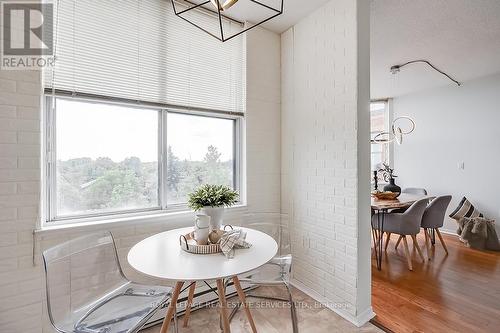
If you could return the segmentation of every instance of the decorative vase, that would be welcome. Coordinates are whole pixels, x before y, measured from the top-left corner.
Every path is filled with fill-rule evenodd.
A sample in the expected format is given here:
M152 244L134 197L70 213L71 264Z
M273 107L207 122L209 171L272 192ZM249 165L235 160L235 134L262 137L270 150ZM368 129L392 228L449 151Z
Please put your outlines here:
M389 180L389 184L385 185L383 189L385 191L389 191L394 193L398 193L398 197L401 192L401 187L395 184L395 180L392 176Z
M224 207L218 207L204 206L200 211L201 214L204 214L210 216L210 231L216 230L220 230L222 227L222 223L224 211Z

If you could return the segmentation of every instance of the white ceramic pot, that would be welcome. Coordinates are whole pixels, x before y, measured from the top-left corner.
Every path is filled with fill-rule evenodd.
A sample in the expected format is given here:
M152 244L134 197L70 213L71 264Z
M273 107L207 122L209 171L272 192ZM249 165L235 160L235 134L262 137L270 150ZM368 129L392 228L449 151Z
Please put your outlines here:
M222 223L224 211L224 207L214 207L206 206L201 209L199 213L210 216L210 231L215 230L220 230L222 227Z

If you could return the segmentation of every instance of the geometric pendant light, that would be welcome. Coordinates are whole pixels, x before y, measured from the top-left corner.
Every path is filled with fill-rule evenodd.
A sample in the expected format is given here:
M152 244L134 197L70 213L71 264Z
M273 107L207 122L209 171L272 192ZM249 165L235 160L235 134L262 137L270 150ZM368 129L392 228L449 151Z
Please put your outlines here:
M284 0L179 0L171 0L175 15L194 26L222 42L227 41L237 36L282 14L283 12Z

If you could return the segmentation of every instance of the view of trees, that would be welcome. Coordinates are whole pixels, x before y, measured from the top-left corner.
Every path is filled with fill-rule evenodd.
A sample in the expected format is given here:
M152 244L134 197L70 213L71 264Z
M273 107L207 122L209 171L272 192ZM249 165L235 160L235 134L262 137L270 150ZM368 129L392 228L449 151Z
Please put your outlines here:
M115 162L105 156L94 159L84 157L62 161L58 160L57 171L57 202L59 215L70 215L86 213L156 207L159 205L158 194L158 162L142 162L138 157L130 157L120 162ZM221 161L221 155L215 146L209 146L203 161L183 160L176 156L174 150L169 145L168 150L168 163L165 182L168 194L167 199L167 204L187 203L187 195L199 186L206 183L233 186L233 160Z

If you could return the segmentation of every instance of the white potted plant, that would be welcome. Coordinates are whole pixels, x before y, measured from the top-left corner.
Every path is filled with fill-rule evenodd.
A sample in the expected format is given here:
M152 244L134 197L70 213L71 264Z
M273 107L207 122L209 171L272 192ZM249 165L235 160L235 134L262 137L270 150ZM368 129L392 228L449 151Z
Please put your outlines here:
M228 186L220 185L213 185L207 184L201 186L193 192L189 194L188 206L195 211L210 216L211 219L210 224L210 230L220 230L222 225L222 220L225 207L230 207L239 201L238 200L239 194Z

